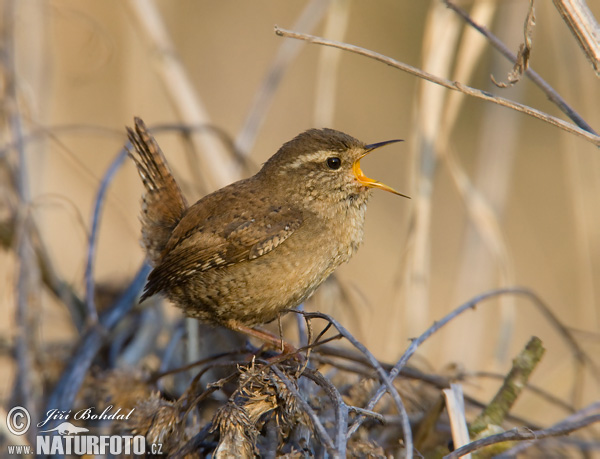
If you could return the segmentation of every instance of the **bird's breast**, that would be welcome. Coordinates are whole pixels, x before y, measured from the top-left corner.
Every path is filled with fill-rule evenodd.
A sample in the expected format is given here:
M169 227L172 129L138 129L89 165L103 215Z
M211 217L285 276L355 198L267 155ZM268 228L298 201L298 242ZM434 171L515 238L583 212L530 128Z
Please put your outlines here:
M326 264L334 268L349 260L357 250L363 240L365 215L366 211L366 201L362 203L354 202L350 202L345 205L339 205L330 212L318 217L319 222L313 226L318 228L317 234L312 235L313 239L316 243L312 244L314 251L320 253L319 258Z

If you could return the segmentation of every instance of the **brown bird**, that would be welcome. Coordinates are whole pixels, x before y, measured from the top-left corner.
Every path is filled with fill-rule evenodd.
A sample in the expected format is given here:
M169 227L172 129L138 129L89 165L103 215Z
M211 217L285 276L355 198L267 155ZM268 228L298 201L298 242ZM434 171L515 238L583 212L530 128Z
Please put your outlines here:
M149 276L141 301L157 293L163 293L188 316L255 336L271 344L280 343L274 335L251 328L274 320L285 310L300 305L341 264L349 260L362 241L366 207L371 188L378 188L404 196L386 185L364 176L359 160L375 149L398 140L367 145L348 135L332 129L310 129L284 144L264 165L256 175L229 185L202 198L192 206L188 206L155 139L149 134L143 121L135 118L135 131L128 127L128 136L136 152L129 152L146 187L142 199L142 242L153 269Z

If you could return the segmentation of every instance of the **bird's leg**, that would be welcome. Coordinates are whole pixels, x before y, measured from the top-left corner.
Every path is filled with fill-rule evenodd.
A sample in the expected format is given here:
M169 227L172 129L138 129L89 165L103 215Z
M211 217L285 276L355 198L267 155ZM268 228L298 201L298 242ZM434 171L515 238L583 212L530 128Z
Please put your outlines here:
M295 354L299 352L294 346L283 340L283 338L277 336L265 330L249 327L234 320L230 320L226 322L226 326L231 329L242 333L248 336L256 338L275 349L282 349L282 354Z

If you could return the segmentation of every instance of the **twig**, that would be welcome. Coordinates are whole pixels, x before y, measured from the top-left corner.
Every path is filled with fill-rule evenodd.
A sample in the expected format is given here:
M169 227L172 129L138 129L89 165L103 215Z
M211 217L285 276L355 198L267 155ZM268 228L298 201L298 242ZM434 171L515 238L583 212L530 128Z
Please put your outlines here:
M487 446L502 442L511 441L537 440L548 437L552 437L564 435L580 429L597 422L600 422L600 414L586 417L578 421L541 430L533 431L526 428L516 429L512 429L503 433L494 435L477 440L457 449L444 457L444 459L450 459L457 458Z
M339 457L344 457L346 454L346 447L347 441L346 432L348 421L348 414L349 408L344 402L341 395L335 386L319 372L309 368L305 368L302 374L313 381L324 390L331 400L335 410L336 424L336 444Z
M37 265L40 272L42 282L50 292L51 292L65 304L72 318L74 325L78 331L82 330L84 321L85 311L85 304L69 284L59 277L44 246L34 219L28 219L28 228L31 233L33 246L37 259ZM13 244L17 233L15 218L0 222L0 247L8 248Z
M359 414L366 417L370 417L382 424L386 424L386 418L382 415L379 413L373 411L358 407L350 405L351 406L348 406L349 411L352 412Z
M87 322L92 325L96 323L98 318L95 302L94 263L96 248L97 238L102 208L104 203L106 194L109 186L116 173L120 168L127 156L127 148L123 148L118 154L112 162L101 180L95 202L94 210L92 218L91 230L89 234L87 258L85 274L86 294Z
M226 357L231 358L235 355L245 353L245 351L242 350L238 351L229 351L212 355L206 358L171 369L165 371L161 371L154 374L149 378L149 383L154 383L167 376L188 371L196 367L211 363ZM226 366L232 366L245 364L249 363L246 361L230 361L225 363ZM197 378L198 374L194 377ZM207 369L201 370L206 371Z
M412 341L408 348L389 374L389 378L392 380L396 377L420 345L432 335L449 322L461 314L470 309L474 309L477 304L487 299L506 294L521 295L528 297L533 303L559 332L572 349L577 360L588 364L598 379L598 371L594 363L574 339L568 329L563 325L558 320L538 296L534 293L527 289L516 287L512 288L503 288L492 290L477 296L457 308L445 316L439 321L437 321L420 336ZM366 408L372 409L385 392L385 388L381 385ZM349 435L357 430L363 420L360 416L349 429Z
M454 82L431 74L378 53L353 45L329 40L311 35L299 33L276 27L274 32L279 36L304 40L313 43L342 49L368 57L418 77L452 90L455 90L478 99L492 102L539 119L588 141L595 145L600 147L600 136L591 133L579 127L536 109L507 99L496 96L488 92L473 88L458 82Z
M271 369L279 378L300 404L305 412L309 417L320 438L325 444L325 446L330 453L334 454L336 450L333 441L327 432L316 413L304 398L298 391L294 385L280 369L276 365L272 365Z
M366 358L361 354L357 353L351 349L340 348L324 345L315 350L315 354L312 358L320 358L319 354L333 356L361 364L372 370L373 369ZM441 389L449 387L449 378L433 374L427 374L411 367L403 367L399 374L407 378L422 381L435 387ZM380 364L386 371L392 371L393 365L381 361ZM370 370L369 373L361 372L358 368L352 371L374 377ZM333 366L339 366L338 363Z
M438 330L459 315L468 310L473 308L481 301L507 292L506 288L492 291L482 295L478 296L454 310L439 321L437 321L420 336L416 339L413 339L410 345L397 363L393 367L389 374L389 378L393 380L397 376L420 345ZM367 409L371 410L385 393L385 388L381 385L367 405ZM358 417L348 431L350 435L357 430L365 419Z
M109 310L102 314L98 323L89 329L80 341L73 356L61 376L47 402L47 410L55 409L64 410L70 410L86 374L94 358L107 338L107 331L113 328L131 309L145 282L150 270L149 265L144 264L139 270L129 286Z
M367 358L369 363L376 371L381 383L382 394L387 391L395 402L399 415L401 416L406 457L412 457L413 451L413 447L411 429L408 415L398 392L391 382L394 378L390 378L384 369L370 351L347 331L344 327L331 317L325 314L317 312L303 312L304 315L309 318L321 318L331 323L340 333L345 338ZM353 432L349 431L346 435L349 439ZM372 410L373 406L366 408Z
M600 402L595 402L582 409L577 412L554 425L553 427L568 425L569 423L576 422L596 411L600 410ZM519 453L533 445L535 443L521 443L504 452L501 456L506 458L511 457L515 457Z
M493 399L486 407L480 415L470 424L470 433L475 436L487 428L489 424L500 426L516 400L526 386L531 374L541 359L545 351L539 338L533 336L526 346L514 360L511 370L505 379L503 384Z
M345 371L351 372L369 378L373 379L377 376L372 372L372 368L366 358L360 354L350 349L339 348L330 346L319 346L311 356L313 361L324 363ZM405 365L398 374L404 378L421 381L438 389L444 389L450 387L450 382L451 378L437 375L424 373L419 370ZM537 387L529 385L525 388L545 398L550 402L570 412L575 411L568 404ZM486 376L498 379L504 379L504 375L499 375L488 373L481 373L477 373L467 375L461 374L451 377L461 381L468 381L467 376ZM332 356L358 363L367 367L368 369L346 365L325 356ZM485 404L467 395L464 395L465 400L473 407L481 409L485 408ZM524 424L528 422L523 418L509 414L507 418L513 422ZM387 371L393 370L393 365L380 362L381 366Z
M527 390L543 399L549 403L558 407L559 407L567 412L572 413L576 411L573 405L565 401L545 390L535 385L528 383L526 387ZM469 376L477 378L489 378L499 380L497 379L503 380L505 376L501 374L483 371L478 371L473 373L469 373Z
M200 371L194 378L179 400L182 404L182 406L187 406L183 417L187 417L192 410L201 402L210 396L212 393L222 389L223 385L230 383L234 380L239 377L239 369L241 365L247 364L247 362L239 362L232 361L224 363L215 364ZM228 369L234 367L235 371L229 375L217 381L207 385L206 389L201 392L193 398L191 402L186 399L195 392L195 387L202 377L204 373L213 368Z
M596 134L592 127L571 107L567 103L541 76L530 67L525 71L525 75L539 87L550 100L578 126L582 129L591 133ZM466 22L474 29L481 33L489 41L491 45L510 61L515 63L517 56L510 51L498 37L497 37L486 28L478 24L462 9L449 0L442 0L448 8L454 11Z
M338 340L344 337L340 334L338 333L334 335L330 337L323 339L318 338L320 339L314 341L310 344L299 349L300 351L305 350L309 351L316 347Z
M366 368L360 365L347 363L342 362L337 359L330 357L320 353L312 353L310 357L311 363L318 363L322 365L329 365L336 368L336 369L359 375L365 378L376 379L376 375L372 368L369 366Z

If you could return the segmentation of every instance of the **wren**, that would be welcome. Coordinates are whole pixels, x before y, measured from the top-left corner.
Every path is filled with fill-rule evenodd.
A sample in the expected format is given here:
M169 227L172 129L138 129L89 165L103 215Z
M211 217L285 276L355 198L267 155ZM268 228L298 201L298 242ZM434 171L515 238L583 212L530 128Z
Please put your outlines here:
M256 175L236 182L207 195L189 207L173 176L161 150L141 119L135 118L135 130L127 129L134 151L129 151L144 185L141 217L142 243L152 267L141 300L158 293L163 294L187 315L208 323L221 325L273 343L272 335L252 327L274 321L282 312L303 303L337 267L351 258L361 244L367 204L373 187L406 197L388 186L365 176L360 167L360 160L375 149L400 140L393 140L368 145L344 133L331 129L310 129L284 144L263 166Z

